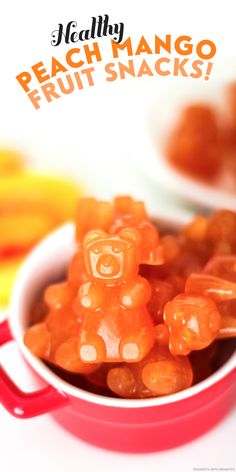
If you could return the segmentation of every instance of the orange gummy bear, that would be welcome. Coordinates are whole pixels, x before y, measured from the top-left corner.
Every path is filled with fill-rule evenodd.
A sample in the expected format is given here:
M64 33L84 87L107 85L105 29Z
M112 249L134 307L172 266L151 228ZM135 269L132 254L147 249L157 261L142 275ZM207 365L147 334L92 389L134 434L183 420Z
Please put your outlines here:
M167 156L172 163L186 173L202 178L210 178L215 176L220 168L222 160L222 153L220 145L220 136L216 116L214 110L204 105L194 105L186 107L183 111L181 118L168 143Z
M136 226L145 221L147 222L150 221L143 201L134 201L131 197L127 196L119 196L114 199L114 226L112 229L112 233L120 230L126 226L130 227Z
M235 81L229 84L227 92L228 92L228 99L230 107L230 113L231 125L234 132L235 134L236 128L236 83Z
M125 398L146 398L161 395L171 394L188 387L192 384L193 375L190 363L187 357L173 357L166 346L161 346L156 343L148 355L140 362L134 364L124 365L113 368L108 372L107 381L108 387L119 396Z
M72 301L74 298L76 294L76 288L71 285L67 282L61 282L61 283L50 285L45 291L44 295L44 299L46 303L50 308L52 310L57 310L64 307L68 306Z
M227 338L236 337L236 299L233 300L225 301L218 304L218 308L221 315L221 327L219 331L218 338L221 339Z
M78 242L82 243L83 238L89 231L97 229L101 229L108 232L113 222L113 213L111 203L103 201L99 201L94 198L84 198L79 201L78 206L77 212L76 237Z
M172 284L167 281L159 279L148 279L152 289L152 295L150 300L147 306L150 313L155 324L163 322L163 314L164 308L166 303L172 299L173 299L177 292L175 288Z
M174 261L178 256L180 252L180 245L177 237L173 235L169 234L162 236L160 240L162 249L163 251L163 258L165 263Z
M63 378L70 378L74 385L96 393L110 396L114 392L118 397L139 399L171 394L187 388L209 376L221 363L222 339L236 337L236 254L236 213L229 211L219 211L209 218L198 216L181 231L170 235L167 228L161 228L160 236L147 214L144 204L126 196L116 198L113 203L99 202L95 199L85 199L80 201L77 220L77 250L69 264L65 281L48 286L39 302L32 308L30 326L26 331L24 341L33 354L46 362Z
M209 221L206 217L201 215L197 215L190 223L185 226L182 232L189 240L198 243L205 242L207 234L208 224L209 226Z
M109 362L138 362L149 352L154 342L154 327L146 306L151 294L150 286L147 280L138 275L139 263L140 233L133 228L122 229L117 235L108 235L100 230L89 232L84 239L84 253L85 263L88 275L88 282L84 283L80 288L76 304L74 306L78 310L82 308L83 316L79 339L79 351L81 360L86 363Z
M215 256L210 259L206 265L203 270L204 273L213 275L214 276L219 277L230 282L236 283L236 256L232 255L233 256L230 255L226 256Z
M86 379L89 384L89 386L92 390L96 390L103 391L108 390L107 379L107 375L110 369L114 367L120 366L122 364L116 363L102 363L101 365L96 371L86 375ZM84 364L87 365L89 364Z
M128 196L115 197L113 204L106 202L100 202L93 198L89 198L81 199L78 206L76 229L76 233L77 241L81 244L84 237L88 231L100 229L111 234L118 234L121 229L128 227L132 227L138 230L141 236L140 243L140 263L158 265L164 263L163 249L160 243L159 235L157 229L152 223L147 213L143 202L134 200Z
M135 201L130 197L118 197L114 199L114 224L110 231L113 233L118 233L122 228L131 227L135 228L139 233L141 237L141 244L140 263L145 264L158 265L164 263L163 249L160 243L159 235L156 227L151 222L146 211L144 203L140 201Z
M207 295L211 297L215 301L219 301L230 300L236 298L236 283L230 282L224 279L209 274L199 273L192 273L188 278L186 282L185 289L186 293L203 295Z
M146 211L144 203L141 201L135 201L130 197L118 197L114 199L114 223L111 229L111 234L117 234L122 228L131 227L135 228L140 233L141 239L140 263L145 264L156 265L163 264L164 260L162 245L160 243L159 235L156 227L151 222Z
M168 326L164 323L159 323L154 327L155 337L156 340L159 346L168 346L169 344L169 340L170 336Z
M42 359L52 363L70 372L81 373L89 373L97 369L97 366L91 365L85 365L80 359L78 353L78 335L80 328L81 320L70 307L67 299L66 306L62 307L61 302L64 296L64 286L62 289L62 294L59 293L59 286L64 284L59 284L56 286L52 286L50 302L53 307L43 322L36 324L27 329L24 338L24 342L34 355ZM49 293L50 287L47 290L47 298Z
M83 283L87 280L87 273L85 265L84 258L83 250L79 249L73 257L69 264L68 270L67 273L67 277L69 284L73 287L78 290L82 284Z
M228 244L235 252L236 246L236 213L230 210L217 210L212 216L209 221L207 231L207 237L209 241L214 244L219 244L219 242L223 242Z
M175 355L187 355L193 350L198 350L207 347L217 337L221 324L221 317L214 302L210 297L197 295L185 294L180 294L167 304L166 305L164 311L164 320L168 327L169 327L170 337L169 345L171 353Z

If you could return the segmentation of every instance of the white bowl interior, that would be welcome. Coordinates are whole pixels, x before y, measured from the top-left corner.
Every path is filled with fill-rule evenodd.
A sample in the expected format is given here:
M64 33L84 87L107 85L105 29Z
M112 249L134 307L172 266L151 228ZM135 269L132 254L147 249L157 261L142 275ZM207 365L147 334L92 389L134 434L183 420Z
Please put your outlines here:
M161 405L184 399L212 385L230 372L236 365L236 357L235 353L230 358L221 368L210 377L202 382L190 388L169 396L163 397L138 400L131 400L112 398L92 393L69 384L60 378L55 374L41 361L31 354L24 344L23 337L27 325L29 312L35 299L42 290L51 282L58 280L64 273L70 259L76 249L74 234L75 230L73 224L67 224L54 232L44 240L34 249L25 262L19 272L16 283L14 288L10 310L10 321L11 329L22 354L28 362L39 375L39 376L59 390L74 396L91 402L108 406L125 407L129 408ZM181 226L182 222L176 219L174 223L175 228Z

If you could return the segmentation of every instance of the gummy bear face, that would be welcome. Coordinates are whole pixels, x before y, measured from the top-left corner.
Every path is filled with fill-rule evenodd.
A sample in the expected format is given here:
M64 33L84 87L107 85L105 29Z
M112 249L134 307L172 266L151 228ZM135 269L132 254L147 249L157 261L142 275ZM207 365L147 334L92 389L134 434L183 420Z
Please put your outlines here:
M104 284L118 284L122 281L126 281L137 274L138 268L137 260L136 237L139 238L138 234L135 230L131 229L129 231L125 230L121 231L117 236L109 236L105 233L101 231L92 231L85 236L84 243L84 254L86 266L89 276Z
M124 271L125 248L125 244L118 241L110 240L105 240L93 243L89 248L89 261L91 274L96 278L107 279L114 279L121 278Z

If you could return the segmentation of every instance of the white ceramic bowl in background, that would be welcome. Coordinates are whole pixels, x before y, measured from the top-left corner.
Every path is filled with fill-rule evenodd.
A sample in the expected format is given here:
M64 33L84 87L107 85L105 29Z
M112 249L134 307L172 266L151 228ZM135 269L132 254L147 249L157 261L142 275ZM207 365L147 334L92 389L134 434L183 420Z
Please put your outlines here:
M236 188L235 194L215 188L189 177L174 169L167 161L165 148L168 137L174 125L178 120L179 112L185 105L195 103L205 103L216 106L224 115L226 114L225 95L225 89L228 83L227 81L199 82L191 80L187 81L179 80L176 77L176 81L167 82L153 92L150 102L144 111L143 116L138 116L134 124L139 141L138 145L139 151L135 156L135 161L147 176L160 187L164 188L171 194L181 198L195 207L196 211L225 208L236 210Z

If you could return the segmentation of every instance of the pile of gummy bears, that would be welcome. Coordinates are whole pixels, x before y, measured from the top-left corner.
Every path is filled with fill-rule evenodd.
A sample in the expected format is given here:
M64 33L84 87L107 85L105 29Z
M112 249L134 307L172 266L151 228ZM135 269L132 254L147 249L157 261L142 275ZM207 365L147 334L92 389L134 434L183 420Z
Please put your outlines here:
M135 201L128 196L114 198L113 203L103 202L90 198L79 200L76 225L77 251L69 264L66 280L49 286L45 290L43 298L37 302L31 314L30 325L25 334L24 341L30 351L64 376L66 372L86 381L96 393L105 392L109 395L131 398L144 398L170 394L185 389L207 377L213 372L213 363L221 347L222 339L236 336L236 213L225 210L218 211L209 218L199 216L180 231L175 233L156 226L148 216L143 202Z
M224 102L224 110L218 110L214 107L205 103L190 104L183 109L177 122L168 139L167 148L167 158L176 168L184 173L223 189L235 193L236 181L236 83L232 83L226 90L226 99Z

